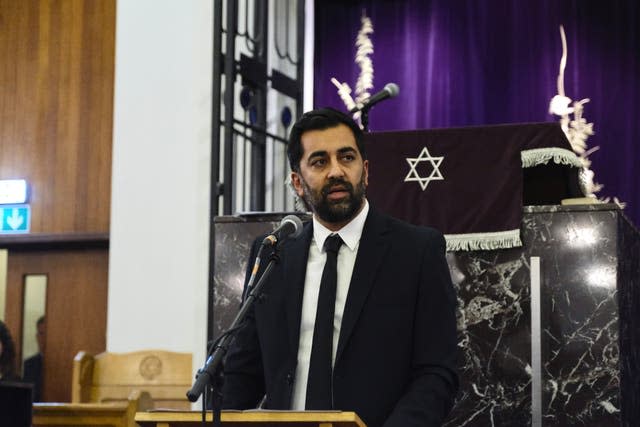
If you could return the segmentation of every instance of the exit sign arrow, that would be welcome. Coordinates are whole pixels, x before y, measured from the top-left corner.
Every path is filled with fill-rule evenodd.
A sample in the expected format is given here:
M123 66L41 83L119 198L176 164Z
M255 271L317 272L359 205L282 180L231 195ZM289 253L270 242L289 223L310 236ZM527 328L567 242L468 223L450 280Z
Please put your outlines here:
M11 229L14 230L18 230L20 227L25 221L25 217L21 215L19 211L16 207L11 210L11 216L7 218L7 222Z
M12 206L4 206L0 207L0 218L3 220L0 228L0 234L5 234L28 233L30 224L30 205L14 205Z

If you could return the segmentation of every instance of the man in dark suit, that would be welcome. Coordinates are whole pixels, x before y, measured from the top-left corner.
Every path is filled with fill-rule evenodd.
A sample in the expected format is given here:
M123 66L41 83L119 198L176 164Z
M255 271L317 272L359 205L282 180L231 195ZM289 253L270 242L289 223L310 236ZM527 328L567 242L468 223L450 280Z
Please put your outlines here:
M23 378L24 382L33 384L33 402L42 402L43 372L43 355L45 347L45 338L46 334L45 325L45 317L41 316L37 321L36 326L36 338L39 351L34 355L26 359L23 366Z
M347 116L333 109L321 109L306 113L292 128L288 149L294 189L313 213L313 220L306 224L300 236L284 243L280 249L280 260L264 286L264 297L257 303L232 344L225 362L223 408L252 409L264 398L263 408L271 409L327 409L355 411L368 426L440 426L452 406L457 389L455 297L445 258L444 236L432 229L413 226L379 213L369 206L365 196L369 167L359 127ZM260 244L259 239L252 250L250 267ZM325 245L325 241L338 241L337 248ZM331 326L321 328L327 315ZM327 307L325 295L330 295L331 301Z

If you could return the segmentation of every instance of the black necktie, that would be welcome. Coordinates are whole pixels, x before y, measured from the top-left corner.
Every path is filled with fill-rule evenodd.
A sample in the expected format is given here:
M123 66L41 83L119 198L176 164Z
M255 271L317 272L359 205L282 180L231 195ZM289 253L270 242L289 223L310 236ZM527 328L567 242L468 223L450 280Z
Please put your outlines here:
M330 236L325 240L324 247L327 255L320 286L314 330L307 388L306 410L319 410L332 409L332 358L333 328L337 279L337 256L339 249L343 242L339 235L335 234Z

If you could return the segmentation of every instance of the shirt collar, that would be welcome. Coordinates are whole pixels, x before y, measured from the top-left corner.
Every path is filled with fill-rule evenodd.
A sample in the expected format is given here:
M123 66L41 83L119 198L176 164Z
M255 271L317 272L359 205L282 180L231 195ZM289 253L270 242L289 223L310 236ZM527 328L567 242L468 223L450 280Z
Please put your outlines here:
M323 225L317 220L315 214L313 217L313 229L314 241L321 253L323 250L324 242L327 237L332 234L338 234L342 239L345 244L351 251L355 251L361 236L369 209L368 202L365 197L363 207L359 213L347 224L342 228L336 232L331 231Z

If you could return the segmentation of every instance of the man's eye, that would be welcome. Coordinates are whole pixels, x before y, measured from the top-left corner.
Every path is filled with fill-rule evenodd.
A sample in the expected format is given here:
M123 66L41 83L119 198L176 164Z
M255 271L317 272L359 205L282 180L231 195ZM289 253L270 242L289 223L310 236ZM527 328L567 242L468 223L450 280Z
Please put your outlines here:
M316 166L320 167L325 165L326 164L326 160L324 159L315 159L317 160L313 160L311 163L312 166Z
M351 161L355 160L355 156L352 154L346 154L343 156L343 160L347 161Z

